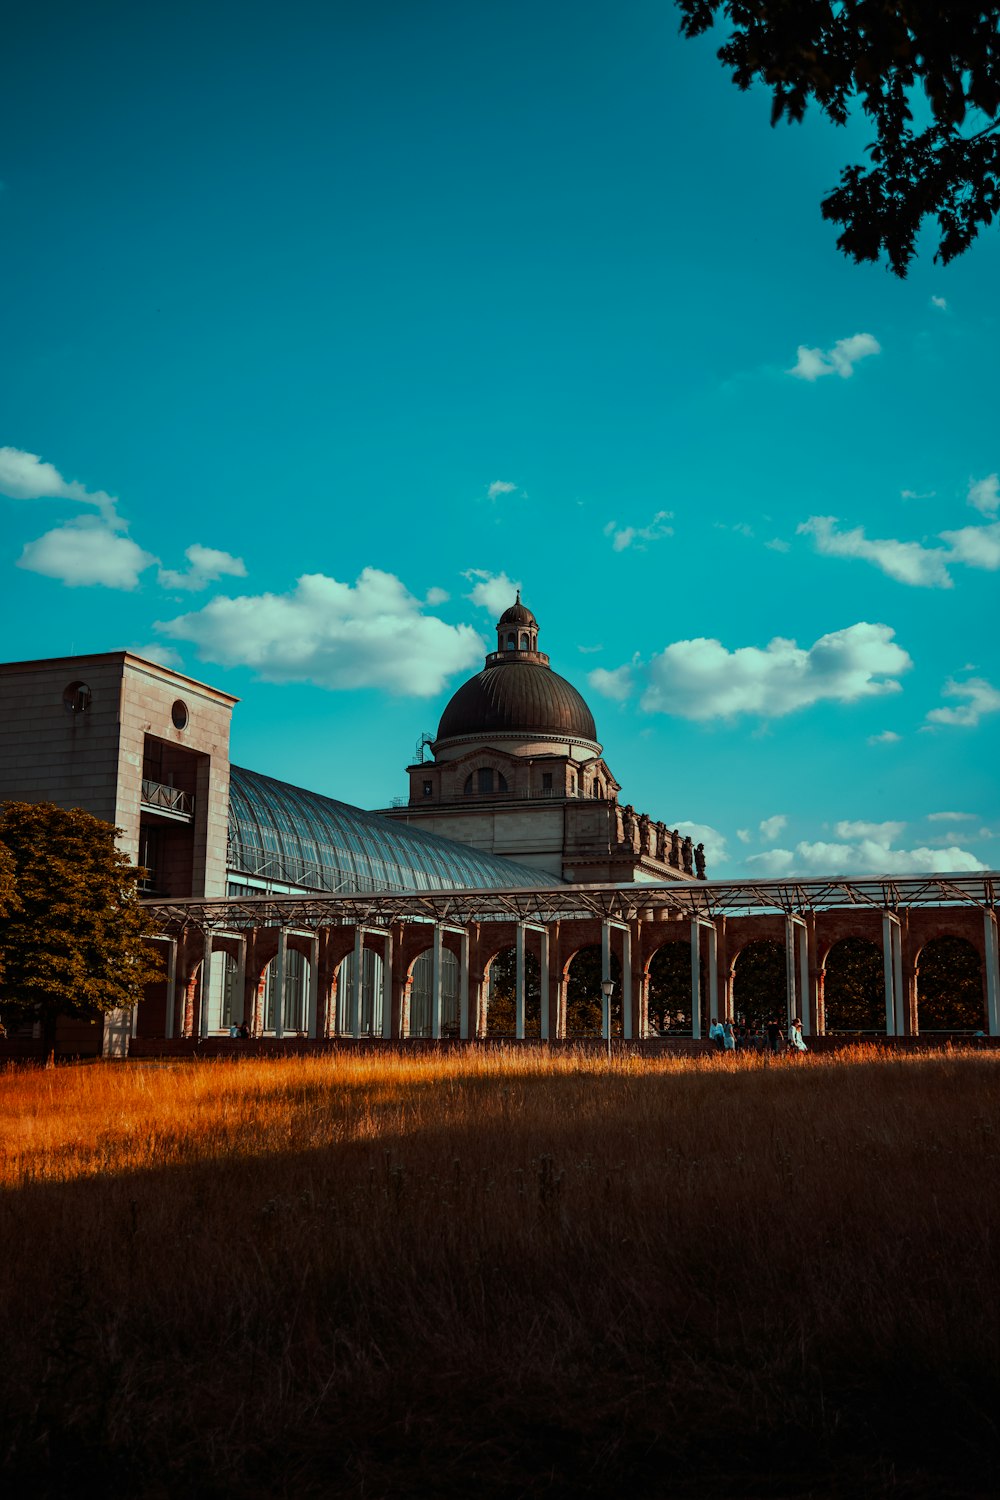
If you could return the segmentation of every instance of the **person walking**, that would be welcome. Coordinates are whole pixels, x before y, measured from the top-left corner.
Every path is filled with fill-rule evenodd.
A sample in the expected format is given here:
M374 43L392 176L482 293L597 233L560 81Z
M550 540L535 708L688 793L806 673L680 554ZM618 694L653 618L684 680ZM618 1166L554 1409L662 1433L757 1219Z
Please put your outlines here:
M723 1024L723 1048L725 1053L734 1052L736 1048L736 1036L733 1024L731 1020L727 1019Z
M802 1019L796 1016L791 1022L788 1033L788 1041L792 1052L802 1054L808 1051L802 1035Z

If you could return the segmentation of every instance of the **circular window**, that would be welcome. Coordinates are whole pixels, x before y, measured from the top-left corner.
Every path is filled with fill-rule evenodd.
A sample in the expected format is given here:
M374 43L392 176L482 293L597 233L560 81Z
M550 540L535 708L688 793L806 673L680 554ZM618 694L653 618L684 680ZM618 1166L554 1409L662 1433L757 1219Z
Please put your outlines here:
M63 693L63 701L65 709L71 713L83 713L90 709L92 698L91 690L87 684L76 681L69 684Z
M176 700L172 706L171 717L174 727L180 730L185 728L188 722L188 711L185 703L181 700Z

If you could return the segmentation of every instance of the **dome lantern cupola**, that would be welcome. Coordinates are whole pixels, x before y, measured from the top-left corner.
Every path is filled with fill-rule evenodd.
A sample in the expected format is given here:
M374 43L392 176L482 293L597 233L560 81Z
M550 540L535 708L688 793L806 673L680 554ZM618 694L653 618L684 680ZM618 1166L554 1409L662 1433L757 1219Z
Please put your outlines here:
M518 588L515 603L504 611L497 623L498 654L505 656L515 652L526 652L537 653L538 623L532 611L522 604Z

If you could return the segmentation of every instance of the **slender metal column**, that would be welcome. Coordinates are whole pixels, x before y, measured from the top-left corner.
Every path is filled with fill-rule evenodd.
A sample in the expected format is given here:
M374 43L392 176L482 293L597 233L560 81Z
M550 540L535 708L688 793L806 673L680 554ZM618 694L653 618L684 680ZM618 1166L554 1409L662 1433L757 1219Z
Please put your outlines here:
M901 925L897 919L892 925L894 987L895 991L895 1034L901 1036L907 1033L906 998L903 983L901 938Z
M467 929L463 929L459 936L459 1035L461 1040L468 1040L470 1035L470 1014L469 935Z
M987 997L987 1029L990 1036L1000 1035L1000 971L998 971L998 959L1000 952L996 912L990 909L984 909L984 951Z
M203 935L203 953L199 1002L198 1033L202 1039L209 1035L209 1013L213 988L212 982L213 978L212 958L214 950L212 940L207 931Z
M392 1037L393 964L393 938L391 930L386 930L382 980L382 1037L389 1041Z
M786 915L785 920L786 995L786 1031L797 1013L796 959L795 946L795 924L793 918Z
M287 930L282 926L278 932L278 947L274 965L274 1033L276 1038L281 1038L284 1033L284 1001L287 943Z
M710 1016L720 1016L719 1002L717 932L714 924L705 924L705 930L708 946L708 968L709 1010Z
M350 1017L350 1030L352 1038L356 1040L360 1037L363 984L364 938L364 929L359 925L355 930Z
M622 929L622 996L623 1040L631 1040L633 1035L632 1016L632 1001L633 985L632 962L631 929L627 926Z
M167 946L166 981L165 1036L168 1040L173 1038L175 1030L175 1018L177 1003L177 939L170 939Z
M540 933L540 1040L547 1041L550 1035L550 986L549 963L550 939L548 927L544 927Z
M884 913L882 923L883 935L884 982L885 996L886 1036L895 1036L895 1012L893 988L894 971L893 966L892 918L888 913Z
M800 1008L798 1012L801 1018L803 1035L812 1035L812 1008L809 977L809 960L808 929L803 923L798 925Z
M432 952L432 980L431 1033L433 1039L440 1040L442 1035L442 1027L443 931L439 925L435 925Z
M515 1035L517 1039L523 1039L525 1035L525 924L519 922L516 927L515 942Z
M309 974L307 1024L306 1028L308 1037L314 1040L317 1036L317 1032L319 988L319 951L320 945L319 934L315 933L311 941L309 960Z
M692 1008L692 1035L694 1039L700 1039L702 1034L701 1021L700 955L700 924L694 918L691 922L691 986Z
M601 970L603 982L611 979L611 957L610 924L606 919L602 924L602 966ZM609 1040L611 1036L611 996L604 996L602 991L602 1036L605 1040Z
M233 1022L238 1025L242 1024L246 1018L246 976L247 942L246 937L240 937L238 941L238 954L233 981L234 991L231 1011ZM240 1015L235 1014L238 1008Z

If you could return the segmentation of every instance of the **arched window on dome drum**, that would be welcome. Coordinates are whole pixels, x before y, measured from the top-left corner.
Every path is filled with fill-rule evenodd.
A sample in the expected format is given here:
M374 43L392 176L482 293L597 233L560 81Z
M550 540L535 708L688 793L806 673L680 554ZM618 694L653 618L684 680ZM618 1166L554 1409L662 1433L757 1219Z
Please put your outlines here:
M516 649L517 636L513 633L508 633L506 643L507 649L510 650Z
M508 789L507 781L502 773L496 772L490 767L480 767L474 775L470 773L466 780L464 787L464 795L471 795L475 793L481 795L488 795L495 792L506 793Z
M520 649L524 651L529 650L529 638L526 632L522 632L520 638Z

